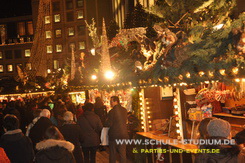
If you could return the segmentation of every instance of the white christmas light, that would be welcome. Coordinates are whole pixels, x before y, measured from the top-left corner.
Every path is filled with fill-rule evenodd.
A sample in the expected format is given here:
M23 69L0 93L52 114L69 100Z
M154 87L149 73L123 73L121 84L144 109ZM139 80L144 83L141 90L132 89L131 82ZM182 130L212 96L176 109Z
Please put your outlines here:
M91 78L92 80L96 80L97 78L97 76L96 75L92 75Z
M105 77L110 80L112 80L114 78L115 74L111 71L107 71L106 73L105 71Z

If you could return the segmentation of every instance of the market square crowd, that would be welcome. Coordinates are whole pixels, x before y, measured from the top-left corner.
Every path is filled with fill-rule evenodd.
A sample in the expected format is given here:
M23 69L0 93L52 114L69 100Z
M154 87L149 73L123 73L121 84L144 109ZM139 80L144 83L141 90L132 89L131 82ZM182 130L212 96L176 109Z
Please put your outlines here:
M121 145L119 146L114 143L114 139L128 139L128 133L129 123L127 126L127 121L137 125L138 121L136 117L129 113L120 104L119 98L116 96L111 97L111 105L113 108L107 114L107 109L100 97L97 97L94 104L90 103L87 99L83 105L74 106L69 96L62 97L58 96L51 96L43 97L41 96L37 98L31 98L17 99L14 101L3 101L0 106L0 162L46 162L96 162L96 150L105 150L104 146L100 146L101 140L101 133L103 126L111 127L108 134L110 135L109 142L110 162L116 162L116 153L119 149L120 158L120 162L126 162L126 145Z
M139 120L131 114L123 107L120 104L118 96L112 96L110 102L112 108L108 113L106 107L103 103L101 98L97 97L93 105L87 99L83 105L74 106L69 96L62 97L60 96L49 96L43 97L41 96L37 98L31 98L17 99L14 101L3 101L0 105L0 163L26 163L30 162L45 163L53 162L66 163L73 162L86 163L92 163L96 162L96 154L97 150L105 150L103 146L100 146L101 140L101 132L104 127L109 127L109 163L115 163L117 158L117 154L119 154L119 163L127 163L126 150L126 144L117 145L115 139L126 139L133 138L137 130L139 124ZM203 145L198 147L204 149L220 149L220 153L207 153L197 154L194 162L201 163L228 163L245 162L245 129L233 137L236 141L237 145ZM212 139L219 140L230 139L231 127L228 122L220 119L212 118L205 118L199 125L199 129L200 139Z

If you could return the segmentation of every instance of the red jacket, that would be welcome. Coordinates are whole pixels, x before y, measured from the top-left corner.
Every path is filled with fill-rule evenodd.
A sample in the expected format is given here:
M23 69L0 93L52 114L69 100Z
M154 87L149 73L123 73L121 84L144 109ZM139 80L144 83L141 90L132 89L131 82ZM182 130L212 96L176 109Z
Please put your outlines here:
M3 148L0 148L0 162L3 163L10 163L10 161L5 152Z

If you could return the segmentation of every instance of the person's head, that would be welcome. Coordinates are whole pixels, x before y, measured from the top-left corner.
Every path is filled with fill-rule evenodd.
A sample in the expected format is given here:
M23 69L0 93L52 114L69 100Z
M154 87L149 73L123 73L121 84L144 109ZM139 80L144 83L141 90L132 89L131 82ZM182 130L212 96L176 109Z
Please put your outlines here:
M216 119L212 120L208 123L207 128L207 132L208 130L209 137L217 137L228 138L230 136L231 128L230 123L224 120L220 119Z
M3 122L3 127L5 130L6 131L10 131L14 130L19 129L19 122L18 118L14 115L10 115L8 114L4 117Z
M111 106L114 107L116 105L120 104L119 97L117 96L112 96L110 102Z
M102 101L101 97L96 97L95 100L95 105L94 103L95 107L95 108L99 108L103 106L104 104L103 103L103 99Z
M95 106L91 103L86 103L88 104L85 104L83 108L84 108L84 111L93 111L94 107Z
M69 121L73 121L74 119L72 112L68 111L66 111L63 116L64 121L68 122Z
M40 114L40 117L45 117L50 118L51 114L49 110L47 109L43 109Z
M206 118L202 120L199 124L198 129L200 136L199 134L199 138L204 139L208 138L209 136L208 137L207 127L208 123L212 120L216 118L212 117L209 117L211 118Z
M64 138L62 134L60 132L57 127L53 126L49 126L51 127L47 128L47 130L46 130L44 135L44 139L51 139L60 140L64 140Z
M245 129L241 131L236 134L234 138L237 144L240 145L245 144Z

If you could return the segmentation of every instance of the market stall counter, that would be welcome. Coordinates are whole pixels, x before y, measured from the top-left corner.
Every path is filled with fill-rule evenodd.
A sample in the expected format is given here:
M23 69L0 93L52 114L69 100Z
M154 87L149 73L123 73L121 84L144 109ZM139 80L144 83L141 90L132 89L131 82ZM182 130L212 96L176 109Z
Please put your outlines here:
M139 138L143 139L144 144L143 142L141 147L142 148L137 150L138 154L145 154L146 159L145 162L152 163L158 162L177 163L190 163L194 162L195 158L195 153L198 148L198 146L193 144L184 144L179 141L176 139L171 138L166 135L154 133L152 132L139 132L137 133L139 137ZM156 145L160 143L161 141L161 145ZM149 140L154 140L152 141ZM147 142L152 142L150 143Z

